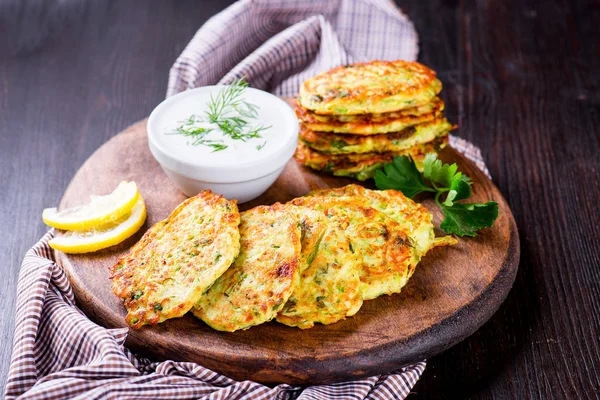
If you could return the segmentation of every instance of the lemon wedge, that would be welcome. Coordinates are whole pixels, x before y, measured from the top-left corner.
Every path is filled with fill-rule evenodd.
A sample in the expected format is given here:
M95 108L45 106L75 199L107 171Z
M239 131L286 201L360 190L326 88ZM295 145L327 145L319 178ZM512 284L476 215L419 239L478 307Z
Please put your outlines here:
M87 230L71 231L67 231L61 236L56 237L49 241L49 245L55 249L67 253L83 253L92 252L118 244L131 236L141 228L145 221L146 217L146 208L142 197L138 195L138 199L131 212L114 221L108 223L99 227Z
M50 226L63 230L87 230L119 220L125 215L131 213L132 209L138 200L140 195L135 182L130 182L122 181L112 193L104 196L91 196L91 202L88 204L59 211L55 208L50 208L44 209L42 216L44 223Z

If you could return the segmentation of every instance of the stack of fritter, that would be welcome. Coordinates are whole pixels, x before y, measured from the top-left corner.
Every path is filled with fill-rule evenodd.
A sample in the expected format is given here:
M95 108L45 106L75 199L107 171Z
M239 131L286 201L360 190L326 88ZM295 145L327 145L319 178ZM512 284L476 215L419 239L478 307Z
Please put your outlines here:
M416 62L394 61L374 61L335 68L305 81L301 87L297 101L296 112L301 122L300 141L295 156L300 163L317 170L340 176L348 176L363 180L370 178L386 163L391 162L396 155L411 155L419 168L426 153L437 151L446 145L448 132L454 128L443 116L444 102L437 96L443 87L432 70Z
M435 238L430 213L423 207L396 191L371 191L355 184L346 187L315 192L287 203L261 206L239 213L236 203L206 191L184 202L165 220L154 225L135 246L112 267L113 292L121 298L127 311L126 321L134 328L160 323L167 319L181 317L189 311L215 329L225 331L244 329L275 319L281 323L306 329L317 323L330 324L357 313L364 301L386 294L398 293L410 278L421 258L433 247L456 243L452 237Z

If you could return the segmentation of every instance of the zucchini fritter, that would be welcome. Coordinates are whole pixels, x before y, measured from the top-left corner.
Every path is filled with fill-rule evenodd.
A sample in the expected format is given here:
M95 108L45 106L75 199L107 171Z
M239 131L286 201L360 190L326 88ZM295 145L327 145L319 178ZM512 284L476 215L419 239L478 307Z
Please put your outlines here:
M355 263L358 269L364 300L372 299L384 294L398 293L405 284L411 269L411 265L418 256L417 251L408 237L402 230L398 223L383 213L371 207L365 199L358 197L331 197L315 196L293 199L289 204L305 207L321 212L333 223L337 224L345 233L350 242L345 258L337 261L340 265L349 262Z
M303 126L300 131L299 139L306 145L314 150L330 154L354 154L373 153L396 152L406 150L413 146L433 141L436 137L445 135L454 127L443 117L425 123L407 128L401 131L392 133L377 135L366 136L337 134L312 131Z
M232 266L202 295L193 310L193 314L215 329L223 331L232 331L243 329L269 321L275 317L292 293L298 274L301 237L300 225L294 214L287 211L285 206L278 203L272 206L262 206L256 207L241 214L240 235L240 251Z
M335 114L339 115L354 114L386 113L404 109L416 107L429 103L442 90L442 84L436 77L435 72L421 64L416 62L398 61L380 61L376 60L368 62L338 67L309 79L304 82L300 89L298 99L301 106L318 114Z
M427 153L434 152L444 147L447 143L447 135L437 137L434 141L423 144L416 145L406 150L397 152L353 154L335 155L318 152L299 142L294 157L298 162L306 166L319 171L329 173L338 176L346 176L355 178L362 181L374 177L376 171L382 168L384 164L388 163L393 161L394 156L407 155L411 156L415 161L418 168L421 169L424 158Z
M338 224L332 221L315 246L303 248L301 252L309 254L309 267L302 272L291 296L277 316L277 321L289 326L296 326L302 329L310 328L317 322L324 324L330 324L355 314L360 308L363 302L361 284L359 277L359 265L351 255L350 251L352 245Z
M384 213L396 221L401 227L408 237L412 239L421 256L425 255L431 248L444 245L451 245L456 243L456 239L450 236L435 238L432 216L428 210L420 204L405 196L402 192L394 190L370 190L358 185L352 184L343 187L337 188L318 190L310 193L309 196L326 196L331 197L354 196L358 196L367 200L372 207Z
M393 112L380 114L338 115L319 115L298 105L296 108L296 113L298 117L309 130L321 132L331 132L343 134L362 135L373 135L400 131L411 126L430 121L441 116L444 108L444 103L439 97L435 97L432 102L421 106Z
M113 292L123 300L124 305L128 312L125 321L135 329L147 324L157 324L167 319L180 317L190 310L207 288L227 269L238 254L239 248L239 232L240 214L235 200L230 201L209 191L203 191L198 195L185 201L176 208L168 218L156 224L148 230L138 243L133 246L128 254L122 256L115 265L111 267L111 277L113 284Z

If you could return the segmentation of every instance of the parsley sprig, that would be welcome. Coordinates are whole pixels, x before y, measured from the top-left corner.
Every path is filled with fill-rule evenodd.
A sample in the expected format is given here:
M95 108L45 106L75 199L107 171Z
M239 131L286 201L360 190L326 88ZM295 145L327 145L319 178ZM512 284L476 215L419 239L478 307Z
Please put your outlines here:
M443 164L433 152L425 156L423 174L418 171L413 159L405 156L396 156L392 163L386 164L383 170L376 171L375 180L377 188L382 190L391 189L402 191L406 196L412 198L421 193L428 192L435 193L435 202L441 209L445 217L439 228L447 233L462 236L476 236L478 230L484 228L491 227L498 216L498 206L497 202L477 203L457 203L457 201L468 199L471 195L471 188L472 182L469 177L458 171L458 166L454 164Z
M170 134L178 134L190 137L189 145L205 145L213 148L213 152L227 149L228 147L222 140L210 139L205 137L216 129L202 127L198 124L205 123L214 124L223 135L235 140L240 140L244 142L250 139L261 139L263 131L271 126L260 125L249 127L249 120L257 119L259 107L244 100L243 96L244 90L250 85L244 78L236 79L229 85L220 90L215 96L211 95L207 109L203 116L192 115ZM262 146L256 146L257 150L261 150L267 142L264 142Z

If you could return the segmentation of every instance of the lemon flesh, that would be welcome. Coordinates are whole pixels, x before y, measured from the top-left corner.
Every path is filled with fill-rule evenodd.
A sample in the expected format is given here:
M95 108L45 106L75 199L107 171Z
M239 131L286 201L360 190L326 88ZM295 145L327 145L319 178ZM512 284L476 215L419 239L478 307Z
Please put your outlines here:
M54 249L67 253L83 253L92 252L118 244L131 236L141 228L145 221L146 217L146 208L142 197L138 195L137 201L130 213L123 216L119 219L108 223L99 227L88 230L68 231L62 235L50 240L49 245Z
M122 219L123 216L131 213L132 209L136 204L140 196L135 182L130 182L122 181L112 193L104 196L91 196L91 202L88 204L59 211L55 208L48 208L44 210L42 216L44 223L55 228L63 230L75 230L79 231L88 230L114 222Z

